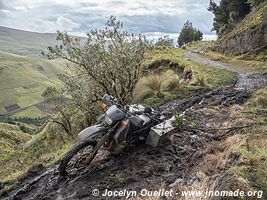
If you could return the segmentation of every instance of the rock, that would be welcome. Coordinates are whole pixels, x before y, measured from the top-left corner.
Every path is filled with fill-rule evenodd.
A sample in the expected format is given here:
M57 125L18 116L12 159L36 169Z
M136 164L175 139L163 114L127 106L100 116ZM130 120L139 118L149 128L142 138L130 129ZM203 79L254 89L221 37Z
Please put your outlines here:
M267 48L267 14L266 16L267 10L267 2L260 7L253 11L238 25L231 32L224 35L220 38L218 40L212 48L212 50L218 51L225 54L231 55L254 54L255 52L259 52ZM263 16L260 18L256 17L258 16Z
M195 177L191 177L187 182L187 184L193 185L197 185L199 182L199 180Z
M176 186L180 184L181 182L182 184L183 179L179 178L174 181L176 182L174 182L168 186L171 187L171 188Z

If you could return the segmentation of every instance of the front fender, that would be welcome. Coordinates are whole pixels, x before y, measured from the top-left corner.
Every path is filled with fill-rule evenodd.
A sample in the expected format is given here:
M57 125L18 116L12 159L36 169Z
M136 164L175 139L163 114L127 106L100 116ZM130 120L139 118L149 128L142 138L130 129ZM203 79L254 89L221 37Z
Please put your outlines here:
M108 127L106 127L100 124L96 124L98 125L94 125L87 128L83 130L79 133L77 137L78 141L82 142L88 140L89 140L100 134L105 133L108 129Z

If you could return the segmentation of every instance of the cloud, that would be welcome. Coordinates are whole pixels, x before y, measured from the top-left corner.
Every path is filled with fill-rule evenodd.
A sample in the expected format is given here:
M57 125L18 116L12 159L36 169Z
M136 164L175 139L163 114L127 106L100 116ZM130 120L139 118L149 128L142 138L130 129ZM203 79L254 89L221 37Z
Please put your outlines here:
M78 28L82 25L80 24L72 21L72 20L62 16L60 16L57 18L57 22L56 22L59 27L60 30L67 31L73 31L73 30Z
M12 0L6 1L0 0L0 10L4 8L10 13L0 12L0 25L40 32L55 32L57 29L72 32L87 32L93 28L103 28L108 15L116 15L124 24L127 29L136 33L155 32L177 33L188 18L194 25L205 33L210 33L212 26L212 14L207 11L209 0L201 0L197 1L193 0L134 0L129 1L125 0L52 0Z

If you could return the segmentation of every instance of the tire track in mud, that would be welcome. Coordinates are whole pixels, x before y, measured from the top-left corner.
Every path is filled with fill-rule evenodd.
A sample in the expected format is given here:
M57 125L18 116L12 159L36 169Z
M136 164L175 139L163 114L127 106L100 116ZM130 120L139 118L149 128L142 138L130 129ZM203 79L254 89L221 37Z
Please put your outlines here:
M157 190L162 188L175 190L202 189L210 189L217 188L222 185L225 171L237 162L239 156L230 152L231 148L241 143L244 138L235 135L231 136L225 136L227 133L224 129L231 127L237 114L241 111L243 105L251 95L251 89L256 85L246 82L249 86L244 89L233 86L223 87L213 90L203 90L185 99L179 98L158 108L167 115L172 115L173 110L177 110L183 114L184 122L184 128L180 131L176 130L164 138L158 147L154 148L149 147L142 143L129 148L119 155L115 155L107 154L103 151L101 156L90 165L90 167L83 165L77 169L73 169L71 173L65 177L59 177L56 166L45 171L42 167L34 168L18 181L19 184L1 197L6 200L13 199L36 199L40 200L45 199L55 199L59 200L64 199L70 200L83 199L119 199L115 197L92 196L92 190L96 188L102 193L106 190L128 190L139 191L145 188L149 190ZM167 199L182 199L177 196ZM131 199L138 199L134 197Z

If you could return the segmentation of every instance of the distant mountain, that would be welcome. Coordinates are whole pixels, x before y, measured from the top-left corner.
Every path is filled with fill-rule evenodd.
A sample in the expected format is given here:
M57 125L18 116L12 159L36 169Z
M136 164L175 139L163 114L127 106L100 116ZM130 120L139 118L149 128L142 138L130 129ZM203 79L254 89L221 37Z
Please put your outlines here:
M11 53L20 55L33 56L41 56L41 52L50 45L54 45L56 42L56 33L38 33L20 30L0 26L0 50Z

